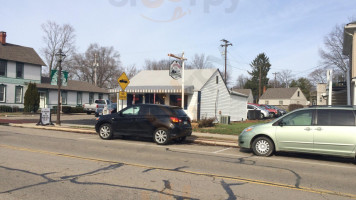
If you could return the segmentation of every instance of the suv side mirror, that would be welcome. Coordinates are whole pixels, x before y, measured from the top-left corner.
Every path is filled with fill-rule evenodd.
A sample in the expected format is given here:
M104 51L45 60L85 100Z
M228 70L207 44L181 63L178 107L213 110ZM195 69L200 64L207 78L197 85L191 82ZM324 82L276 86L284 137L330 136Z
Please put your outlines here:
M278 122L278 125L282 127L287 124L282 120Z

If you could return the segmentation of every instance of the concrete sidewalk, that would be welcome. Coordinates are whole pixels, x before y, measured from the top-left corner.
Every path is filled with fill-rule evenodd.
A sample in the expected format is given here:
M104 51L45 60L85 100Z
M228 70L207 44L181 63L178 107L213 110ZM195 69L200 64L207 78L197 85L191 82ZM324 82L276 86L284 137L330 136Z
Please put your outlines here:
M187 141L200 144L219 146L232 147L238 147L238 136L234 135L227 135L215 134L205 133L193 132L192 135L187 138ZM95 130L94 126L90 125L68 124L61 124L61 126L50 125L44 126L40 125L36 125L36 123L8 123L9 126L17 127L32 128L42 129L49 130L54 130L70 132L78 133L93 134L97 134Z

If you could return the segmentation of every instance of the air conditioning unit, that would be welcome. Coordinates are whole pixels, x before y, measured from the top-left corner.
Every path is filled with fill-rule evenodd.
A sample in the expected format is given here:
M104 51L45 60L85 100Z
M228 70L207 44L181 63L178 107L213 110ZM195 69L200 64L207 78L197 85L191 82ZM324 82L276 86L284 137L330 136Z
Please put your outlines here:
M223 124L230 124L230 116L226 116L222 115L220 117L220 123Z

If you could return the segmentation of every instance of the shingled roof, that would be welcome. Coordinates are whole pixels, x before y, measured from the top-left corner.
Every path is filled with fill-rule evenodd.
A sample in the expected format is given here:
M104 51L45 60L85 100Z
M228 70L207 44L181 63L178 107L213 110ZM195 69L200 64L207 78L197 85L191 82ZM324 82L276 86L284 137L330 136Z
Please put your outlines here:
M248 96L252 93L252 90L250 89L231 89L234 91L245 95Z
M295 93L298 89L298 87L293 87L291 88L268 88L266 92L259 98L261 99L290 99Z
M11 61L20 62L38 65L45 66L47 65L42 61L40 57L33 48L27 47L22 46L8 43L4 44L0 44L0 59L8 60Z
M109 93L107 90L93 85L93 84L87 82L74 80L68 80L67 85L68 86L61 86L61 89L71 91L93 92L100 93ZM41 77L41 84L37 84L37 88L44 89L58 89L58 86L56 85L51 85L50 82L50 78L48 77Z

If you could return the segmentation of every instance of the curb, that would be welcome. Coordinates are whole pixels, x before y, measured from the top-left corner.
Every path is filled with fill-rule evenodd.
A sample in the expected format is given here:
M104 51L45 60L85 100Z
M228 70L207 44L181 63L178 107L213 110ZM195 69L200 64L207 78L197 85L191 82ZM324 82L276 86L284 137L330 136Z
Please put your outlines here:
M219 139L213 139L210 137L204 137L193 135L188 137L187 136L187 141L194 143L199 144L214 146L233 147L237 148L239 147L237 141L233 141L224 139L225 140ZM58 127L49 125L47 126L19 124L11 123L7 123L9 124L0 124L1 125L6 125L14 127L28 128L41 129L48 130L61 131L77 133L88 134L97 134L95 130L88 130L75 128L65 127Z

